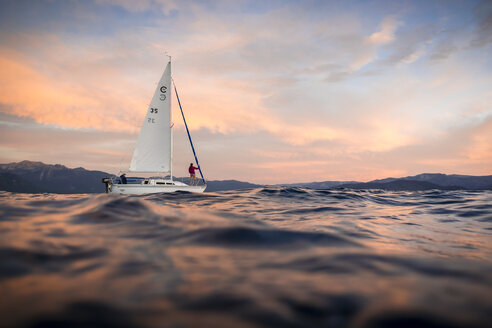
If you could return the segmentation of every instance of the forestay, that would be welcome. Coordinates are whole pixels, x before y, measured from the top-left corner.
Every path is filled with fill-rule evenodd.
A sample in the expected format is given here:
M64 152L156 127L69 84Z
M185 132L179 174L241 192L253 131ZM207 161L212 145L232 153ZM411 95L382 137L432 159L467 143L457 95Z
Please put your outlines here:
M172 149L171 130L171 62L168 62L165 70L159 82L149 107L139 135L130 166L130 171L137 172L159 172L166 173L171 171L171 153Z

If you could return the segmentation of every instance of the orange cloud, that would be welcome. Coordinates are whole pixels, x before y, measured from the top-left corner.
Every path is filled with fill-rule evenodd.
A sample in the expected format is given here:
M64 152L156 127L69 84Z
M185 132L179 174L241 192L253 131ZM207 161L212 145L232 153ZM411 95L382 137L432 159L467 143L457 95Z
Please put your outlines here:
M131 116L125 113L121 116L107 115L111 110L111 97L102 97L96 88L89 90L82 85L72 84L62 80L67 75L59 76L59 80L54 79L40 73L33 68L29 64L13 58L2 52L0 56L0 83L2 87L0 91L0 103L7 105L8 113L22 117L28 117L44 124L52 124L68 128L96 129L113 131L132 130L132 125L125 116ZM122 102L114 102L114 107L120 107Z
M467 154L468 159L473 162L483 163L486 170L486 163L492 163L492 116L491 116L478 126L471 132L472 146L468 149ZM492 168L488 167L489 171Z

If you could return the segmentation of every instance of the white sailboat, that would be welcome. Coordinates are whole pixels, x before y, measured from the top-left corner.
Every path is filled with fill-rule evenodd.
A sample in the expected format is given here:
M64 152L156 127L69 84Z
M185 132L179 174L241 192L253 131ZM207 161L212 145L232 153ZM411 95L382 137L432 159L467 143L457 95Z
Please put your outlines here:
M142 126L128 171L121 171L120 174L151 174L150 178L134 178L128 177L125 182L118 178L104 178L102 182L106 184L106 192L120 194L138 194L182 191L197 192L202 192L207 188L201 169L199 171L202 179L198 179L197 185L188 184L173 178L172 161L173 146L171 92L172 94L171 60L169 60L152 99ZM175 89L176 94L195 159L197 165L199 165L181 106L176 88Z

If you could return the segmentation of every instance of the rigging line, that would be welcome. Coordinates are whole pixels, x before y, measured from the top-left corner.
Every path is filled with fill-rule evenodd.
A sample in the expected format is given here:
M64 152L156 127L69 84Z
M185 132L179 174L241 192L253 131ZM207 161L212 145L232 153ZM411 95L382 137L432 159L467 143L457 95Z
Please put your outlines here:
M183 119L188 136L195 160L198 166L201 177L204 182L205 184L206 182L203 176L201 168L199 164L198 160L194 147L189 130L187 124L182 108L178 94L176 86L173 79L172 80L174 86L175 92L177 98L178 104L180 108Z

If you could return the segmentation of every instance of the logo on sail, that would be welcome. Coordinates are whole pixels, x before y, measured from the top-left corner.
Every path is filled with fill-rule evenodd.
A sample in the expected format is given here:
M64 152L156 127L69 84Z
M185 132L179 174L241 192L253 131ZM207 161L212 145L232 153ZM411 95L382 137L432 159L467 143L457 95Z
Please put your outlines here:
M160 91L161 91L160 98L158 98L162 101L164 101L166 99L166 95L165 94L167 90L167 87L165 86L161 86Z

